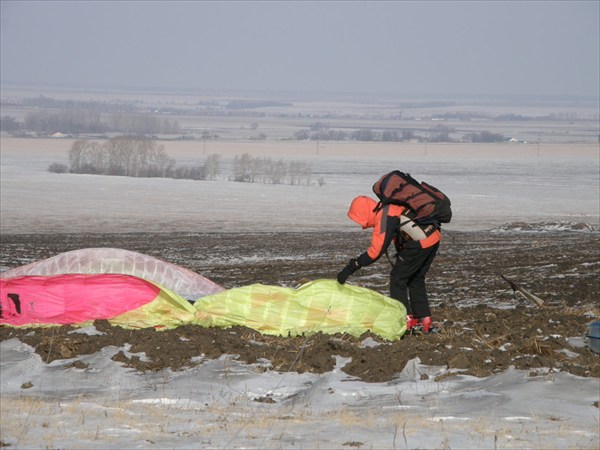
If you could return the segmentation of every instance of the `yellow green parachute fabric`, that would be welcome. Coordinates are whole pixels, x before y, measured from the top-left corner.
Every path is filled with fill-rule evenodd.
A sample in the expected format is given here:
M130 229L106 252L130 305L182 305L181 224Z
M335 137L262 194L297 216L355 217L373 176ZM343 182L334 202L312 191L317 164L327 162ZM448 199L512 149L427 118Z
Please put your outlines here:
M390 340L398 340L406 331L406 311L402 303L365 288L346 284L341 286L337 281L321 279L307 283L296 289L258 284L231 289L203 297L193 304L196 310L194 323L206 327L227 327L237 325L248 327L265 334L287 336L309 335L318 332L327 334L344 333L357 337L368 331Z
M158 330L169 329L188 324L194 321L195 311L193 307L187 300L163 286L155 285L160 289L160 293L153 301L112 318L108 321L114 326L119 326L123 328L130 329L154 327Z

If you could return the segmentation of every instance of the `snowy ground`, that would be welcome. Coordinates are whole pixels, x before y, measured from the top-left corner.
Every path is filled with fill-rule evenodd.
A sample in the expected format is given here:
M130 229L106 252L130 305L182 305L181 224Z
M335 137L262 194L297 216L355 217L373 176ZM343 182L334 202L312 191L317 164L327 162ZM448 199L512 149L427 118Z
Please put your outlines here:
M338 370L322 375L264 372L257 366L241 365L227 355L184 372L173 373L169 371L139 375L109 359L119 349L111 348L87 358L88 369L77 369L65 360L46 365L30 348L16 340L2 342L2 405L3 441L18 448L258 448L379 448L383 449L404 448L598 448L598 443L598 395L598 380L575 377L565 373L553 373L535 378L515 369L487 378L460 376L434 382L437 367L427 367L414 360L392 383L366 383L354 380ZM427 381L420 378L423 372L431 375ZM23 379L30 380L31 388L22 384ZM273 403L259 400L272 397Z
M244 366L228 355L182 372L136 373L109 359L120 349L108 348L87 358L88 368L73 367L69 359L46 364L30 348L13 339L0 344L2 444L17 448L507 448L599 448L599 380L555 372L535 378L515 369L486 378L462 376L434 381L439 368L412 363L391 383L367 383L355 380L339 370L323 375L265 372L258 366ZM212 182L104 177L47 173L49 163L66 161L69 141L1 139L1 233L179 231L301 230L353 229L345 214L349 202L355 195L369 193L374 180L386 170L400 168L443 189L452 199L456 218L447 230L489 229L511 222L586 222L598 228L600 203L599 150L597 145L487 146L482 147L440 146L323 146L315 156L314 144L282 144L276 149L266 149L259 143L215 144L211 151L230 157L244 152L311 161L316 178L323 176L326 185L304 187L233 183L223 179ZM188 151L174 144L166 150L179 161L195 159ZM271 397L277 402L256 401Z

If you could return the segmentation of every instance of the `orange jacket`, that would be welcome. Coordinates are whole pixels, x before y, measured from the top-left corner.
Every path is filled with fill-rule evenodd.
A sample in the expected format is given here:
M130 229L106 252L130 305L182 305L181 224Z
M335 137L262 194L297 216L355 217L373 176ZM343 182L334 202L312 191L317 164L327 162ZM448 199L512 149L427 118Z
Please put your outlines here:
M406 207L390 204L376 210L378 203L370 197L359 196L352 201L348 213L348 217L364 229L373 227L370 248L358 258L358 262L361 267L371 264L380 258L390 245L392 241L397 241L397 233L400 228L404 240L418 241L422 248L429 248L441 241L441 234L438 228L433 225L421 226L411 220L412 213Z

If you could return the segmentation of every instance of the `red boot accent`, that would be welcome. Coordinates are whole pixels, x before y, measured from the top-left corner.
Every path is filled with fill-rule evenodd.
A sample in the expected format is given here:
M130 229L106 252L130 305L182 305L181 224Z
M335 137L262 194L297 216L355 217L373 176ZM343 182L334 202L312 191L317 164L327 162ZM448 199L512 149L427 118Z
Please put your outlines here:
M406 330L409 331L417 325L419 321L416 317L415 319L412 314L408 314L406 320Z
M422 333L438 333L443 330L439 323L431 321L431 316L426 316L428 317L423 317L419 323L420 324L415 327L415 331L418 327Z
M425 333L429 333L430 329L432 325L432 320L431 316L427 316L427 317L422 318L420 323L422 327L422 331Z

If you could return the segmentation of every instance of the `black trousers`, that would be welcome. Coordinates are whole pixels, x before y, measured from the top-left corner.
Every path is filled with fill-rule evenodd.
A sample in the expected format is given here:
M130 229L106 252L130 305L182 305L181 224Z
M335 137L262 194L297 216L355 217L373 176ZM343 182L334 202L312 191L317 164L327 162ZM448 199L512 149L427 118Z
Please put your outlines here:
M430 248L424 249L415 241L409 241L404 243L404 248L397 254L395 264L390 274L390 297L402 302L406 308L408 314L412 314L417 318L423 318L431 315L426 288L425 277L438 251L439 243Z

